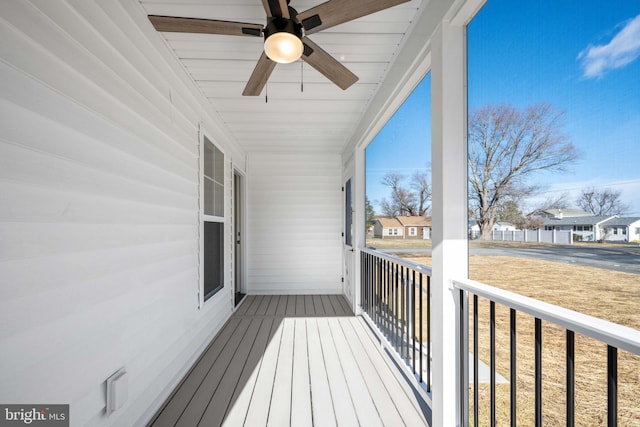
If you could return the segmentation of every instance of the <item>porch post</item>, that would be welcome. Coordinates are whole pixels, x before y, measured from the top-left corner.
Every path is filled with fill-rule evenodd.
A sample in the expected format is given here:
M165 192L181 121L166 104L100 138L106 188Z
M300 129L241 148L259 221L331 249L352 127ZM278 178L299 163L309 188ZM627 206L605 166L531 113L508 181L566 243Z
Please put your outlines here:
M460 398L461 379L458 371L460 351L468 351L459 347L458 319L455 306L459 303L459 294L452 289L451 279L468 277L467 204L467 114L466 73L466 27L444 21L436 31L432 39L432 175L433 193L432 197L433 243L432 257L433 275L432 307L434 319L432 325L433 351L433 427L462 425L461 414L462 402Z
M358 146L355 150L355 167L354 176L355 180L354 199L354 205L355 209L354 218L354 254L355 258L354 263L354 287L353 310L355 314L361 314L361 277L360 250L366 246L366 236L367 232L366 225L366 211L365 207L366 201L365 175L366 177L365 164L365 149Z

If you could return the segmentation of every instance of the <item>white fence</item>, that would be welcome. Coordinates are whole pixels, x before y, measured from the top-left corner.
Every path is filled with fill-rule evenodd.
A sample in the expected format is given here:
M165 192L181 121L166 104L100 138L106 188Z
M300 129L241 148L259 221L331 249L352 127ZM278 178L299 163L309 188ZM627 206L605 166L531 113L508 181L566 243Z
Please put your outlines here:
M491 235L491 240L496 241L506 241L529 242L543 243L562 244L572 244L572 230L538 230L524 230L502 231L493 231Z

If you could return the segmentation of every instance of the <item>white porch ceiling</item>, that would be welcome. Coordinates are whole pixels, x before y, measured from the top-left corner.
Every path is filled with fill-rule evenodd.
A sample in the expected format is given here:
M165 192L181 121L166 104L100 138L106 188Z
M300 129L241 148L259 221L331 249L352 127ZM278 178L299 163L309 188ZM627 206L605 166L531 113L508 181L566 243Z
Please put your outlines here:
M267 85L268 103L265 102L265 90L259 97L243 97L242 92L263 49L261 38L177 33L160 33L183 67L212 106L237 142L247 151L270 151L313 150L343 152L358 127L368 106L384 80L420 11L422 0L413 0L407 3L308 36L358 76L359 81L344 92L310 66L299 61L292 64L278 64ZM266 19L261 0L142 0L141 4L148 14L213 19L264 24ZM319 4L322 0L293 0L290 5L301 12ZM301 79L305 90L301 93Z

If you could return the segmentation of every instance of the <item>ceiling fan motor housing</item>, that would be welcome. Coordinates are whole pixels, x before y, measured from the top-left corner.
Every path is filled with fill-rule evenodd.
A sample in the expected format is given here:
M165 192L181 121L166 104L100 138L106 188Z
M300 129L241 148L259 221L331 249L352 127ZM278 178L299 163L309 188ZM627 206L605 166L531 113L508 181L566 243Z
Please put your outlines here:
M280 17L269 17L266 26L263 31L265 40L275 33L284 32L292 34L296 36L301 39L302 37L302 25L296 21L292 19L288 19Z

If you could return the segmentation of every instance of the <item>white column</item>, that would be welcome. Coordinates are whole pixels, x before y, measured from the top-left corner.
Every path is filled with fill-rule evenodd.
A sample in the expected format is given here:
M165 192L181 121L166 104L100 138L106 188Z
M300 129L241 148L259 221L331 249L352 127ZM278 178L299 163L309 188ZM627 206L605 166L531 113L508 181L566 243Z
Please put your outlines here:
M443 22L434 34L432 41L432 178L433 182L432 219L433 306L433 398L433 427L460 425L460 379L458 375L459 354L458 323L456 312L458 293L453 291L451 284L452 278L468 278L467 203L467 149L466 66L466 27Z
M353 300L354 304L352 308L356 314L361 314L360 308L361 294L360 296L361 285L360 250L366 246L366 218L365 199L366 195L365 180L366 173L365 168L365 149L358 146L355 150L355 170L353 178L355 180L353 205L355 210L354 227L354 254L355 258L354 267L354 296Z

